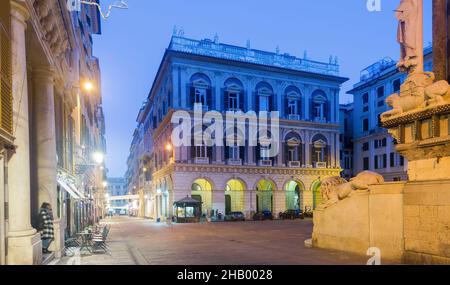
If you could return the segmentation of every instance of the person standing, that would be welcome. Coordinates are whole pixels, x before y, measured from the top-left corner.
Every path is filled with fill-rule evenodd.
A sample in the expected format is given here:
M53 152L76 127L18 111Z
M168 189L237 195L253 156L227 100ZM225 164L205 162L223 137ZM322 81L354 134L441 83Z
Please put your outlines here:
M43 247L43 253L50 253L48 249L51 243L54 239L54 227L53 222L54 220L51 205L48 203L43 203L40 210L39 219L39 230L41 234L41 236Z

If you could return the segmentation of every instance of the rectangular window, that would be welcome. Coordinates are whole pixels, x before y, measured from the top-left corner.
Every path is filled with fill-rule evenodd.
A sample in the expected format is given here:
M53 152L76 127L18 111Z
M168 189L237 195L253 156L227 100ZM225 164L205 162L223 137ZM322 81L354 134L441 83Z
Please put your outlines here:
M363 108L363 112L368 112L369 110L369 106L364 106Z
M377 149L378 149L379 145L379 140L374 140L374 148Z
M288 100L288 107L289 115L298 115L297 106L297 101L295 100L290 100L292 99Z
M405 164L404 157L402 156L400 156L400 166L404 166Z
M362 147L363 151L369 151L369 142L365 142L364 144L363 142L363 149Z
M228 93L228 101L229 99L228 105L230 110L234 111L239 109L239 95L236 93Z
M195 104L201 104L205 106L207 105L206 99L207 95L207 90L205 89L196 88L195 91Z
M369 93L364 93L362 97L363 99L363 104L368 104L369 102Z
M378 156L375 155L374 158L374 169L379 169L379 161Z
M388 139L384 138L382 140L382 146L385 147L387 146L387 140Z
M385 90L384 86L382 86L378 88L377 91L377 97L380 98L384 97L385 95Z
M364 119L363 122L363 132L365 132L369 131L369 119Z
M369 158L367 157L366 156L363 160L363 166L364 170L369 170Z
M395 159L395 153L390 153L390 167L394 167L396 166Z
M269 98L271 97L265 96L259 96L259 111L265 112L263 111L269 112Z
M387 154L383 154L382 158L383 156L383 168L386 169L387 167Z
M381 100L382 101L378 101L377 106L378 107L383 107L385 105L385 101Z
M401 86L401 81L402 80L398 79L394 81L393 84L393 92L396 93L400 92Z

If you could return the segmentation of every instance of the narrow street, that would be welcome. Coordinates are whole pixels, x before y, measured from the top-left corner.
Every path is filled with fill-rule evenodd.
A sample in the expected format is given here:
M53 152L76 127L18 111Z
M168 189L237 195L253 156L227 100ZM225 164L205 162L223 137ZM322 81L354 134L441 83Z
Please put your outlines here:
M304 247L304 241L309 238L312 230L312 221L278 221L231 223L199 224L158 224L148 220L124 217L110 219L106 221L112 226L108 241L111 251L109 255L102 254L94 255L83 255L78 264L85 265L204 265L212 264L229 265L295 265L310 264L314 265L327 264L352 264L361 265L367 262L368 257L308 248ZM74 263L72 259L66 257L56 263L61 265Z

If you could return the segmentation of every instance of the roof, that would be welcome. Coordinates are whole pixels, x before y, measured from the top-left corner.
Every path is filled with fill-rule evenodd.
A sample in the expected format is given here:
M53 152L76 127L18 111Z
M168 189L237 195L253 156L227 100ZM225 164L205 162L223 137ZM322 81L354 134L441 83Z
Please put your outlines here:
M174 203L174 205L186 204L190 204L199 205L203 203L199 201L192 198L188 196L187 197L181 200Z
M299 58L286 53L281 54L277 51L276 53L241 47L232 45L224 44L209 39L197 40L187 38L179 36L173 36L168 49L174 51L229 60L268 66L278 67L292 70L303 71L326 75L339 76L339 66L336 59L333 59L328 63L321 62L303 58Z

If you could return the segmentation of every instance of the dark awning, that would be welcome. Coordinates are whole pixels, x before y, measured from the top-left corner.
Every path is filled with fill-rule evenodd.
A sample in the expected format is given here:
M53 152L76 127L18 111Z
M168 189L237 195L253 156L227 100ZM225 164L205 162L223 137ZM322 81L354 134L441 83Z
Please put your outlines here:
M187 206L191 205L195 206L198 206L203 203L199 201L192 198L188 196L188 197L185 198L181 200L174 203L175 206Z

